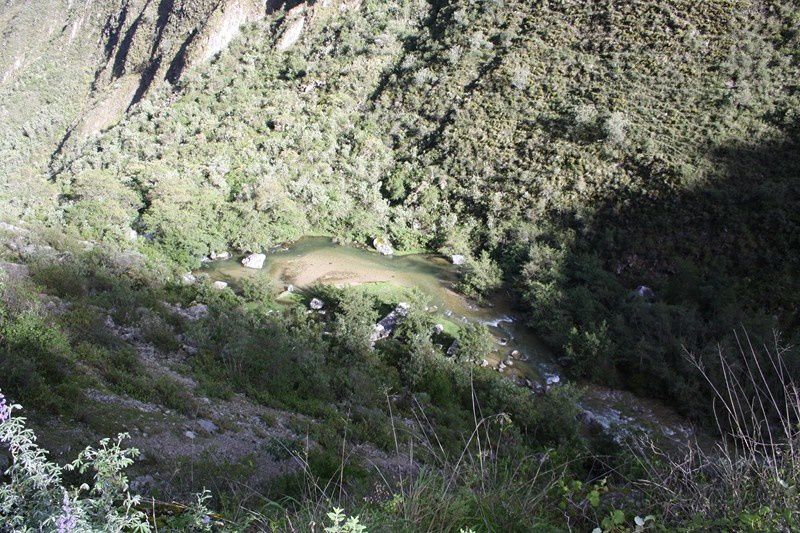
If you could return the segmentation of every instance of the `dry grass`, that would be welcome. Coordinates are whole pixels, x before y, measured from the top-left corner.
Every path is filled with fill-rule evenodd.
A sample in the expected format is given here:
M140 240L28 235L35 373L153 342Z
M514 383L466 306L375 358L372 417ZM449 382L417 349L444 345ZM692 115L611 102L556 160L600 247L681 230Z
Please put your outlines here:
M652 500L659 503L665 523L684 523L698 521L706 526L751 529L792 529L800 525L800 498L797 489L800 484L800 426L800 395L793 376L788 371L785 357L787 350L776 336L773 345L754 345L747 333L736 334L738 349L729 354L720 348L713 369L694 354L686 354L689 360L706 380L712 394L716 424L721 437L713 449L705 449L696 443L688 445L683 455L666 454L652 445L640 457L646 468L645 480L639 483Z

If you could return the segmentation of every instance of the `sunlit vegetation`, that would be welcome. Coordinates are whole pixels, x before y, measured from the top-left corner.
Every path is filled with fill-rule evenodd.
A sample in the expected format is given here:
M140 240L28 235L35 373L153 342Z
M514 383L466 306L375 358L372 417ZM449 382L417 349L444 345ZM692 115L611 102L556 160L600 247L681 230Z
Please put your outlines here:
M297 439L276 444L275 456L295 457L300 467L256 488L264 498L214 494L232 529L248 521L265 529L292 530L300 523L346 523L334 503L374 531L528 530L562 528L641 531L647 528L762 530L797 528L797 393L792 377L800 375L800 138L800 12L792 0L591 2L586 1L363 0L346 8L307 5L304 33L287 51L275 45L295 14L278 11L248 26L211 62L191 68L178 83L147 94L120 122L95 137L54 146L76 121L77 105L49 85L56 72L77 88L85 78L83 45L47 59L39 70L0 89L2 112L15 126L0 134L2 220L25 226L40 239L32 246L11 232L1 258L26 263L25 279L2 278L0 313L0 389L44 421L51 417L95 425L86 391L117 395L195 418L208 400L239 400L293 415L287 425ZM305 235L329 235L339 242L370 246L376 237L388 239L395 251L463 256L456 289L476 302L489 302L494 290L508 290L524 319L556 355L572 383L536 393L481 365L495 342L482 325L445 322L437 333L422 296L386 284L341 289L324 285L282 296L265 276L219 290L206 279L182 284L180 277L214 252L258 252ZM585 432L578 419L581 384L618 387L663 401L728 445L720 454L689 446L685 464L672 451L634 455L618 443ZM376 344L370 338L376 322L401 301L413 301L408 315L391 337ZM358 448L384 460L412 457L388 481L379 467L344 451ZM41 101L27 122L24 95L40 86ZM172 360L168 369L142 364L141 345L156 357ZM760 398L762 411L739 412L731 400ZM189 320L173 310L206 305L206 314ZM324 313L309 312L310 297L325 300ZM245 459L230 472L252 471Z

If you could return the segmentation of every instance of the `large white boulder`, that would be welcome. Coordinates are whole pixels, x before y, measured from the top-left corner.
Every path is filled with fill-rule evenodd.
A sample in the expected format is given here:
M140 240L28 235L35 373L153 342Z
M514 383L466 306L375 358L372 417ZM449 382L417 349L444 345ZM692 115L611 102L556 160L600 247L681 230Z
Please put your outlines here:
M242 261L242 265L248 268L259 269L263 268L264 263L266 259L266 255L261 253L255 253L245 257Z
M382 237L376 237L373 241L373 245L376 250L383 255L393 255L394 251L391 242L388 238Z

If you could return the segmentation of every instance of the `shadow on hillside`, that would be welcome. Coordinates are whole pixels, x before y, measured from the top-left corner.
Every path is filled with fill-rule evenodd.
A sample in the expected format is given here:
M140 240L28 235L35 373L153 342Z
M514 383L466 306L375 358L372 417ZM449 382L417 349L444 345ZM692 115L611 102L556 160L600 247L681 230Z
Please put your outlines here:
M707 180L677 192L667 186L680 180L657 174L654 168L637 167L637 174L643 176L638 189L632 187L603 201L589 221L578 221L574 215L554 221L555 230L543 241L564 242L563 232L571 229L576 237L561 260L548 274L554 282L548 290L527 286L533 326L563 354L562 360L573 374L628 387L636 393L665 399L690 416L707 414L710 407L697 373L685 357L686 350L706 356L708 366L718 365L717 345L732 345L732 331L743 326L757 342L770 342L774 330L783 331L785 340L797 339L800 297L800 148L794 141L756 146L730 145L712 150L707 158L711 168Z

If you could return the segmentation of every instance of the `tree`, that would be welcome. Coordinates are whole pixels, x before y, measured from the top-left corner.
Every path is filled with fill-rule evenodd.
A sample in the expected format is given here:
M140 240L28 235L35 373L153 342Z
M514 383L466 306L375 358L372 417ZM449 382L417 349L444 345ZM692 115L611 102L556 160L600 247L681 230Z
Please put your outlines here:
M496 263L485 250L477 259L469 258L464 265L459 287L466 294L471 297L481 299L489 292L499 287L502 283L502 271Z

